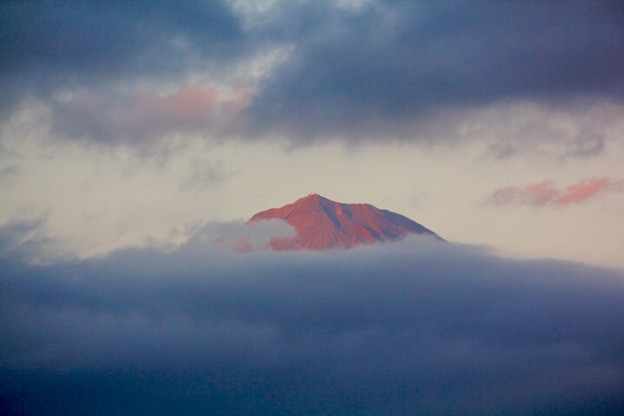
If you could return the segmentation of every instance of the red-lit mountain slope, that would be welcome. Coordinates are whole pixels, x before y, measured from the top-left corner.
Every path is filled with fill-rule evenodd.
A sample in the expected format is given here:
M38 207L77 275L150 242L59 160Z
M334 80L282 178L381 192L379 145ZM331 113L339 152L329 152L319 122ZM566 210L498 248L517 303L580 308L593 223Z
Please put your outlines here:
M431 235L441 240L436 234L419 224L403 216L387 210L381 210L369 204L348 204L335 202L316 194L311 194L292 203L279 208L274 208L255 214L247 223L253 223L261 220L272 219L282 219L295 228L296 234L295 238L273 239L270 244L274 250L324 250L349 248L364 244L401 239L408 234L422 234Z

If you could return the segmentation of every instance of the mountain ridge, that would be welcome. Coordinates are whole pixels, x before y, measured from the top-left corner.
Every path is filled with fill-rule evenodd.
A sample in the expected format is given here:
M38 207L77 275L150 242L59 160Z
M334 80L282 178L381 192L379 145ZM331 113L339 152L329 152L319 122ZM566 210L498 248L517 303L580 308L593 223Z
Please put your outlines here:
M299 250L311 250L318 251L353 248L360 245L399 240L409 234L430 235L443 241L437 234L418 223L400 214L365 203L341 203L330 200L316 193L312 193L291 203L278 208L271 208L254 214L246 223L252 224L262 220L277 219L284 220L294 228L297 236L290 238L275 238L271 240L271 248L276 251Z

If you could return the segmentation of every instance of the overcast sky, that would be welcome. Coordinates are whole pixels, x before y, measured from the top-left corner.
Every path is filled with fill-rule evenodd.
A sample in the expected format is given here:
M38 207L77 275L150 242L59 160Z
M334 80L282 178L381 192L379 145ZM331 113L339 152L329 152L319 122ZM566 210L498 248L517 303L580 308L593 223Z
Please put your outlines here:
M624 8L619 1L550 1L218 0L181 2L137 1L100 2L5 1L0 4L0 252L1 265L0 409L21 414L84 414L98 402L103 414L213 414L296 414L621 415L624 386L622 341L624 244ZM244 238L260 248L268 236L291 232L278 223L248 231L241 223L258 211L287 204L313 191L338 202L364 202L408 216L452 243L442 246L413 241L337 254L272 253L228 254Z

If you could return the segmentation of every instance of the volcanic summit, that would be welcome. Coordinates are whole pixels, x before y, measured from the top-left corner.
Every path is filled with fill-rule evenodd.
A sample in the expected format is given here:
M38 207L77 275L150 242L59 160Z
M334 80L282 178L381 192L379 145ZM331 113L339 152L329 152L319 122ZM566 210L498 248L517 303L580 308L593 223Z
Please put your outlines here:
M339 203L328 199L316 194L310 194L280 208L273 208L257 213L250 218L248 223L252 224L261 220L280 219L293 226L296 232L296 236L292 238L277 238L271 240L271 246L273 250L283 251L290 250L317 250L346 249L361 245L387 241L398 240L409 234L430 235L438 239L443 240L430 230L402 215L386 210L381 210L369 204L359 203L355 204Z

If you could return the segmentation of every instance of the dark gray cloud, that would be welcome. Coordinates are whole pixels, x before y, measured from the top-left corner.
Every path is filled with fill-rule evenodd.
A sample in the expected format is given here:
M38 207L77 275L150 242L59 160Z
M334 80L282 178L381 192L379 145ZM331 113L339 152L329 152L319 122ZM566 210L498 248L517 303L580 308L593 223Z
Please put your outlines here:
M529 99L553 103L583 95L595 95L622 98L624 91L624 28L621 6L613 2L438 2L432 3L388 1L355 13L329 11L308 13L299 18L307 31L298 34L294 56L267 81L261 94L249 110L252 131L259 126L291 135L311 138L335 135L362 137L384 134L414 135L413 128L425 122L439 109L477 106L517 99Z
M25 220L12 220L0 225L0 258L9 258L18 259L21 261L43 261L54 258L58 259L60 253L55 253L52 247L58 242L54 239L47 236L45 231L46 223L46 216Z
M618 1L541 2L415 2L378 0L357 8L343 8L330 1L278 2L261 16L243 16L227 2L186 2L174 5L168 2L83 2L76 4L49 2L4 2L0 8L0 88L3 92L2 113L7 116L26 97L36 97L51 107L52 132L62 138L80 138L115 144L147 141L176 133L255 138L280 134L298 143L329 138L364 140L379 136L437 140L445 135L430 133L449 123L446 112L522 99L541 102L556 107L579 97L622 99L624 92L624 13ZM235 71L236 65L278 47L292 47L292 54L260 83L253 97L242 92L231 101L219 102L237 109L222 120L212 119L224 109L217 103L202 102L189 117L166 113L156 95L146 108L132 91L119 92L119 87L145 81L183 86L191 73L211 74L211 82ZM595 154L601 146L580 149L580 156Z
M160 1L130 1L110 2L86 1L75 3L40 1L7 1L0 4L0 63L0 87L4 93L3 104L4 110L10 110L25 96L49 98L62 91L77 88L106 90L117 83L128 83L140 80L174 80L196 70L212 68L218 70L241 54L246 47L246 39L235 16L219 1L204 2L190 1L175 5Z
M0 345L1 405L6 414L73 414L356 415L394 414L451 415L621 415L624 389L624 275L619 271L549 260L509 260L476 249L414 238L403 242L334 253L284 253L258 252L242 255L223 254L194 242L171 254L149 249L120 251L105 258L32 267L15 260L2 258Z

